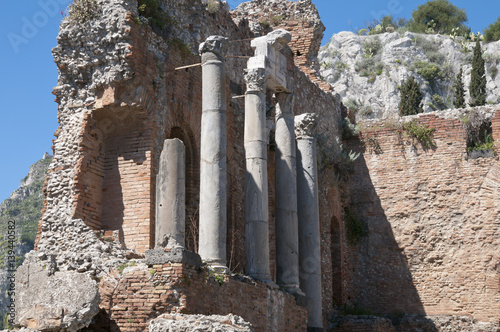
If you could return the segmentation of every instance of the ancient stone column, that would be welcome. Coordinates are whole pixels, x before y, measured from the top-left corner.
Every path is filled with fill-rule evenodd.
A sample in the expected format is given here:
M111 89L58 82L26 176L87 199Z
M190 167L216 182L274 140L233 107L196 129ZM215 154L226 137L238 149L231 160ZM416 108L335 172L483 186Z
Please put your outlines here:
M246 163L245 184L245 224L246 246L246 271L248 275L264 280L270 280L269 255L268 205L267 164L266 95L267 74L265 68L255 68L246 70L245 78L247 87L245 98L245 110L244 143Z
M227 179L226 168L226 145L227 137L226 128L225 61L224 57L227 49L227 38L219 36L210 36L199 48L202 60L202 111L200 149L200 197L199 220L199 253L203 261L207 262L211 268L219 272L227 272L226 261L227 195L226 190Z
M276 185L275 196L276 248L277 284L283 287L288 291L294 293L300 293L299 282L299 243L297 209L296 155L296 149L294 125L293 102L293 94L285 93L277 93L275 96L277 101L276 110L276 122L275 139L276 143L275 166Z
M318 193L318 176L316 150L316 140L313 136L314 128L316 124L316 114L307 113L299 116L295 117L295 132L297 139L297 190L299 230L299 254L300 276L300 286L302 290L306 295L308 315L308 331L323 331L322 326L322 298L321 275L321 253Z
M183 142L178 139L168 139L164 141L163 149L160 156L159 169L157 177L156 194L156 222L155 247L172 248L184 248L185 244L185 148Z

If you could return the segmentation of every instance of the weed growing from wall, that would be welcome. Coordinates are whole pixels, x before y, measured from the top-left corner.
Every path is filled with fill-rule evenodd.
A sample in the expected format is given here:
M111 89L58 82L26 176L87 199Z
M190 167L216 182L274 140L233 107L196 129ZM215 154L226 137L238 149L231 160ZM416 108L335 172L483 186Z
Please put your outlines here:
M405 133L406 137L411 139L415 139L421 144L424 149L433 148L436 146L433 138L433 134L436 128L432 128L420 123L418 120L414 119L410 121L403 124L402 127Z
M81 24L98 18L101 12L101 7L97 1L98 0L74 0L72 4L68 7L68 16L70 20Z
M164 12L161 6L161 0L138 0L138 9L139 13L142 17L146 18L149 24L154 31L164 36L163 31L168 30L167 28L170 26L174 26L178 23L174 18L170 17L166 12Z

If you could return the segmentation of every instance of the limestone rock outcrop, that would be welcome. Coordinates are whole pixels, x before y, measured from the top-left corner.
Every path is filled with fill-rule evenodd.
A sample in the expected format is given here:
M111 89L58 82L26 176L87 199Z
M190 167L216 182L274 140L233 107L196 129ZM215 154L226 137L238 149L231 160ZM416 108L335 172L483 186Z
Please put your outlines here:
M28 254L25 262L17 271L16 321L23 326L42 331L75 331L89 325L92 319L98 313L100 297L97 284L88 274L78 273L74 271L54 272L50 264L44 265L34 254Z
M358 118L370 118L389 117L397 112L399 104L399 88L406 79L413 75L419 84L423 95L423 107L425 112L441 109L453 108L453 85L459 69L463 67L463 80L466 91L466 102L468 102L468 86L470 81L472 50L475 43L462 40L458 38L454 40L447 35L428 35L407 32L403 34L397 32L368 36L361 36L351 32L340 32L333 35L328 44L322 47L318 56L320 67L318 74L333 86L335 92L339 94L344 104L350 108L357 110ZM499 59L500 41L482 45L484 58L486 63L487 103L498 103L498 96L500 92L500 75L496 76Z

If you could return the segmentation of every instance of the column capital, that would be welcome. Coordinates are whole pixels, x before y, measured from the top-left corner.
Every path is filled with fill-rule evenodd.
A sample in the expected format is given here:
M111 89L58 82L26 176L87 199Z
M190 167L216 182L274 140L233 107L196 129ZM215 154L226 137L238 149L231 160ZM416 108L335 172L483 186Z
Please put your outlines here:
M251 69L246 69L244 77L246 82L247 91L261 91L265 93L268 79L268 75L265 68L253 68Z
M295 127L295 133L297 138L306 137L314 137L315 130L316 128L318 115L314 113L305 113L295 117L294 123Z
M199 49L200 54L202 54L208 52L215 53L223 57L225 56L227 51L228 45L228 38L221 36L214 35L216 36L211 36L206 39L206 41L200 44Z

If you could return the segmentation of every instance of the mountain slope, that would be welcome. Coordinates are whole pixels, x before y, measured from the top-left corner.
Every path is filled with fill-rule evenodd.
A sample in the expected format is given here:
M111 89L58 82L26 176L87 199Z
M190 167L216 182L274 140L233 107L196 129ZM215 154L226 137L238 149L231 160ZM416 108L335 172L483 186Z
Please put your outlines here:
M464 75L463 79L466 90L466 102L468 102L468 87L470 79L472 52L475 43L459 38L453 39L446 35L435 35L419 34L407 32L403 34L397 32L368 36L361 36L351 32L341 32L332 36L328 44L321 48L318 58L321 68L319 73L327 82L333 85L335 91L339 93L345 105L350 108L358 111L358 118L389 117L397 113L399 104L399 86L413 74L419 84L424 97L422 106L426 112L438 109L453 108L453 84L460 67L463 67ZM500 42L483 44L483 57L486 63L487 91L487 102L495 104L499 102L500 88L500 75L497 75L497 66L500 62Z
M0 234L2 234L0 241L0 315L4 315L10 302L6 293L8 287L7 278L7 253L9 249L8 234L9 226L15 226L16 243L15 246L15 260L16 266L20 265L24 259L24 255L28 252L33 249L38 223L43 205L43 186L48 168L52 157L45 153L43 158L31 166L27 176L21 182L20 187L13 192L10 197L0 204ZM0 329L3 324L0 318Z

